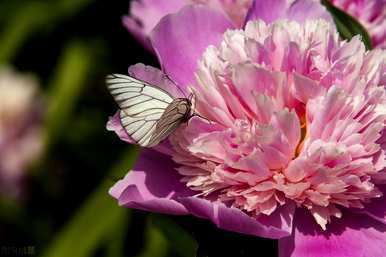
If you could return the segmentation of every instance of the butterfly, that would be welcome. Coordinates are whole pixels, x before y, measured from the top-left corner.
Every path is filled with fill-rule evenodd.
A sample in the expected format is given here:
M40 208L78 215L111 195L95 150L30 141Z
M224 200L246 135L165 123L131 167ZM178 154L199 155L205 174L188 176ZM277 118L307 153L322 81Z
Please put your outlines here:
M181 124L186 122L195 115L193 110L191 96L188 98L178 98L173 96L168 92L161 88L138 79L129 76L118 74L107 75L106 81L108 89L117 103L120 109L119 113L121 122L128 135L138 144L144 147L154 147L176 130Z

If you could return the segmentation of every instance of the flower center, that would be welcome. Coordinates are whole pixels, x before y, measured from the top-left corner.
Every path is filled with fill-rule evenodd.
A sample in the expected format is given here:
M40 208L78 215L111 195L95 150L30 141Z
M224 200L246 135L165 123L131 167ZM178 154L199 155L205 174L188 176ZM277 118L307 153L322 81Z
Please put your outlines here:
M301 137L295 151L295 158L299 156L302 149L304 145L305 137L306 139L307 129L306 116L305 114L300 117L301 136Z

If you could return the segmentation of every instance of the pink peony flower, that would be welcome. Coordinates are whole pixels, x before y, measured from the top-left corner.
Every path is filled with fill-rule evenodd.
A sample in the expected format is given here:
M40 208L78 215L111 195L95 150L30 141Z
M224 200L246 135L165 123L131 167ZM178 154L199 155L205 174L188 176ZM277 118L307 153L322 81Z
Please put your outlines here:
M330 0L332 4L346 12L358 20L364 27L368 32L372 40L373 47L386 48L386 0Z
M303 19L306 17L314 17L319 15L328 16L324 9L316 6L320 3L316 0L281 0L269 1L259 0L255 1L249 0L133 0L130 6L129 15L123 17L123 23L130 33L136 37L144 46L150 50L152 49L149 38L151 32L160 20L165 16L169 14L178 12L183 7L189 5L204 5L220 12L228 18L236 28L241 28L244 24L245 19L249 11L251 15L258 15L258 18L262 19L268 22L278 18L298 18Z
M28 76L18 74L11 70L2 68L0 71L0 195L5 198L18 199L22 196L23 190L23 184L26 174L26 169L37 157L41 151L42 143L40 119L40 112L38 104L36 101L37 91L36 81Z
M293 19L276 21L275 17L268 17L268 9L258 8L256 1L247 15L250 20L243 29L232 29L232 25L221 13L202 7L185 7L180 12L164 17L153 31L151 39L163 69L187 93L191 90L196 96L196 111L211 122L195 116L186 125L182 126L156 149L143 151L135 167L111 189L110 193L122 206L179 215L192 214L198 217L212 220L219 228L259 236L279 239L280 257L302 257L349 256L382 257L386 248L386 227L385 146L386 97L384 88L386 81L386 52L379 49L367 52L359 37L354 37L350 42L340 41L337 33L330 23L322 19L308 20L301 16L301 7L283 11L282 6L273 4L269 9L271 14ZM163 80L161 71L139 64L129 68L130 75L169 90L170 85ZM116 116L109 121L108 129L113 130L124 140L131 142ZM310 8L307 13L314 13L323 18L323 10ZM253 20L263 16L265 20Z

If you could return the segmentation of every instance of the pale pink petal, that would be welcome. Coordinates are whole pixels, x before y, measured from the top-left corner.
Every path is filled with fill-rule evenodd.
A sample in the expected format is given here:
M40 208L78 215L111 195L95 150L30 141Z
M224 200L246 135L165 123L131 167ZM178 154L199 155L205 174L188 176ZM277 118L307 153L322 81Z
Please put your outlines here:
M299 74L294 73L294 84L293 93L296 98L300 101L304 103L306 103L311 99L316 97L325 92L324 88L315 81Z
M290 146L292 151L294 151L298 143L299 143L301 134L300 121L298 117L295 112L291 112L287 110L277 112L274 116L273 114L272 121L273 123L275 128L280 130L283 136L285 136Z

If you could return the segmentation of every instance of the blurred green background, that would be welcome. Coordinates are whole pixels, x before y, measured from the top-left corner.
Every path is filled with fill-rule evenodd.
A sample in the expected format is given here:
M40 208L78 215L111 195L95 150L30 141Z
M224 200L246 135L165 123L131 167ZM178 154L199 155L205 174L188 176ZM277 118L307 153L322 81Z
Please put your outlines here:
M108 194L108 189L129 170L138 154L138 149L123 142L105 128L108 117L114 114L116 107L105 86L105 75L111 73L126 73L128 66L139 62L158 67L157 60L138 43L121 24L121 16L127 14L130 1L86 0L19 1L1 0L0 5L0 66L9 66L21 73L30 73L38 79L44 99L44 151L41 158L30 168L25 198L21 201L0 200L0 256L84 257L89 256L126 256L149 257L177 256L181 257L206 256L277 256L277 241L217 230L210 222L190 217L176 217L120 208ZM342 26L340 30L342 36L349 38L358 33Z

